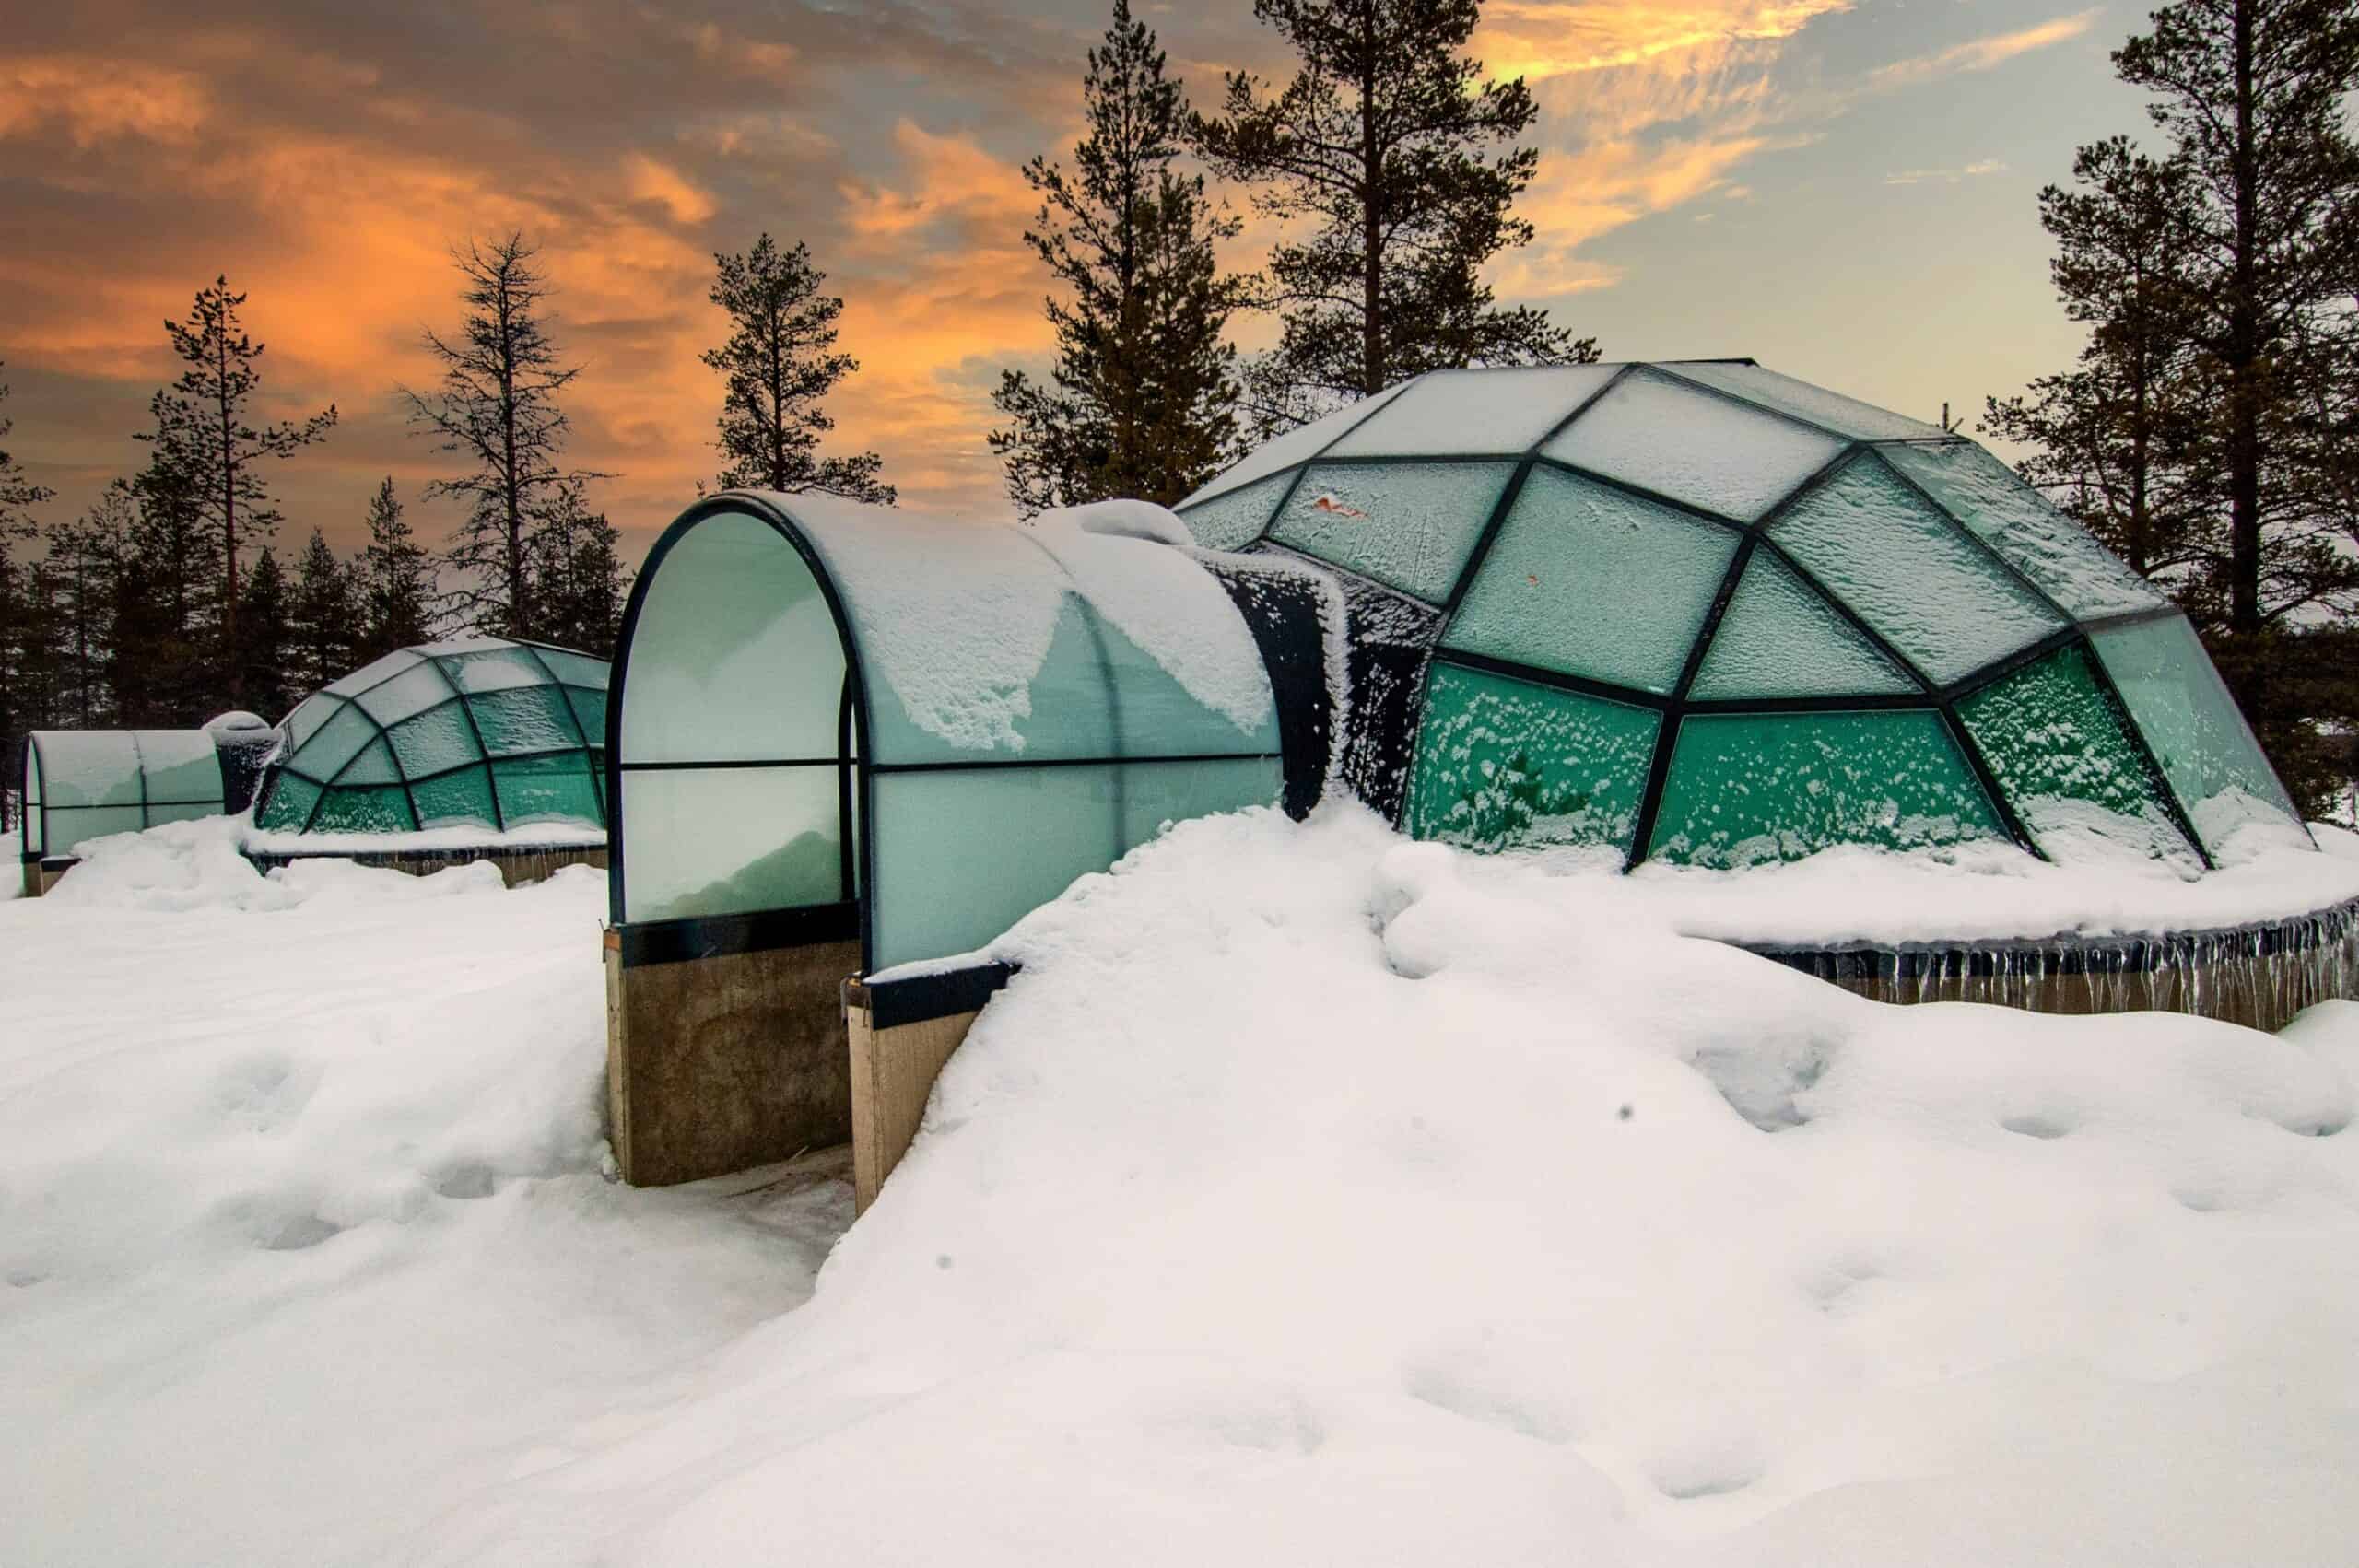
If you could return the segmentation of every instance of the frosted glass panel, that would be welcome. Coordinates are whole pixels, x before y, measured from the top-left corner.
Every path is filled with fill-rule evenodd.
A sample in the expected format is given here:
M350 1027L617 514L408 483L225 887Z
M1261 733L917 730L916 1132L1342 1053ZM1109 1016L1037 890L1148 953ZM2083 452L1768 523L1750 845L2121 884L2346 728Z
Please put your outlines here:
M313 817L311 831L320 833L388 834L412 831L416 826L405 790L397 785L389 786L330 789L325 792Z
M142 731L134 732L138 753L146 776L146 799L150 805L182 802L205 803L218 811L223 796L223 781L217 752L209 735L200 731Z
M626 919L635 921L741 913L840 902L846 895L841 883L837 768L824 766L795 768L680 769L623 775Z
M561 689L552 685L504 690L471 699L470 707L486 751L495 756L579 748L584 743Z
M1543 449L1547 455L1724 516L1750 522L1834 458L1844 442L1818 429L1748 408L1655 374L1634 371Z
M1078 875L1104 870L1122 852L1128 822L1120 765L1049 767L992 767L929 773L878 774L874 780L874 809L881 826L874 845L873 968L963 954L985 945L1030 910L1054 898Z
M1404 382L1367 399L1356 401L1317 420L1267 440L1180 504L1184 506L1226 493L1311 459L1331 441L1401 393L1411 383Z
M456 688L432 661L421 661L374 689L360 695L357 700L377 722L390 727L409 717L452 698Z
M1430 668L1405 820L1413 835L1487 849L1542 844L1602 844L1625 848L1631 840L1660 722L1656 712L1438 662Z
M381 732L358 706L345 705L291 757L289 765L320 782L331 781L359 751Z
M53 856L75 855L79 845L88 840L112 834L140 831L145 825L141 809L135 806L51 807L46 814L44 853Z
M1779 517L1767 534L1938 684L1949 684L2066 626L1955 526L1872 459L1860 458Z
M593 748L604 747L606 730L608 694L603 689L591 689L569 685L561 689L573 713L585 744Z
M765 521L744 514L722 514L699 522L675 543L653 573L630 644L621 743L625 761L827 758L837 755L838 712L846 664L841 643L820 587L794 547Z
M1468 464L1439 463L1399 465L1319 465L1308 471L1272 532L1279 542L1434 603L1446 600L1514 470L1508 463Z
M422 828L466 825L497 826L491 782L487 767L477 766L413 784L411 792Z
M340 696L353 696L420 662L418 656L410 650L403 649L390 653L332 683L323 689L330 694Z
M316 693L297 707L285 721L290 747L299 747L346 705L332 697Z
M1203 705L1167 670L1104 616L1090 612L1116 696L1112 705L1115 745L1112 755L1132 757L1249 752L1278 752L1281 743L1274 701L1265 709L1261 725L1245 730L1226 714ZM1050 755L1027 748L1027 758Z
M138 757L129 731L44 731L35 743L40 748L47 802L53 806L139 805L142 794Z
M440 708L430 709L395 725L389 733L394 754L407 776L416 778L479 761L482 755L464 709L455 699Z
M1291 474L1281 474L1191 508L1181 518L1193 538L1205 548L1231 552L1258 538L1293 479Z
M1165 825L1255 805L1273 805L1283 790L1283 771L1279 760L1273 757L1127 765L1123 776L1121 846L1123 853L1156 837Z
M1697 701L1813 696L1899 695L1919 688L1770 551L1755 550L1715 633L1690 696Z
M1939 439L1944 434L1939 427L1882 409L1756 366L1674 361L1662 367L1676 375L1724 390L1737 396L1819 425L1837 434L1860 439Z
M1356 456L1452 454L1520 454L1531 447L1612 380L1619 366L1589 366L1435 371L1414 380L1402 394L1336 443L1326 455L1331 459Z
M222 804L218 802L209 803L199 802L152 804L147 808L147 825L151 827L170 823L200 819L205 817L222 814Z
M1886 460L1927 490L1938 503L2075 616L2088 618L2164 606L2163 595L2081 528L2064 516L1995 456L1968 441L1928 445L1895 444L1880 450Z
M603 822L599 798L591 779L588 755L577 751L555 755L498 759L490 765L502 818L509 828L536 823L569 823L593 828Z
M603 691L609 685L609 668L605 661L566 649L533 645L532 652L544 662L559 681L569 685L585 686Z
M370 740L339 773L333 782L339 785L399 783L403 776L394 760L391 748L382 737Z
M548 678L543 667L526 650L512 647L497 647L483 650L443 656L439 661L460 691L472 694L546 683Z
M300 831L323 795L320 786L291 772L276 769L265 783L266 795L256 813L257 826L268 830Z
M1740 539L1729 529L1548 468L1532 471L1444 637L1443 646L1662 694L1672 691Z
M1669 860L1723 868L1796 859L1839 843L1913 849L2004 837L2000 823L1938 715L1929 710L1762 716L1689 715L1682 723L1649 853Z
M2092 640L2133 720L2145 737L2207 848L2218 852L2237 828L2254 822L2296 824L2299 818L2189 623L2176 616L2092 633Z

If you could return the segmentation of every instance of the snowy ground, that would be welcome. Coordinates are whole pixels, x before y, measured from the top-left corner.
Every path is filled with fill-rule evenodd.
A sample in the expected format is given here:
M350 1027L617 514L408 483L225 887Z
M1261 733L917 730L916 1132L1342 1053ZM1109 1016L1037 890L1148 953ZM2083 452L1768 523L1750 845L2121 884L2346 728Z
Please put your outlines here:
M838 1180L633 1193L600 1180L595 878L510 893L465 872L421 881L318 864L262 883L196 827L158 830L0 919L0 1562L573 1564L1283 1562L2347 1564L2359 1522L2359 1005L2321 1007L2278 1038L2179 1017L2057 1020L1978 1008L1881 1009L1716 943L1679 937L1649 888L1401 842L1364 813L1336 811L1300 829L1266 812L1188 825L1028 920L1005 944L1026 965L953 1060L910 1159L810 1281L844 1205Z

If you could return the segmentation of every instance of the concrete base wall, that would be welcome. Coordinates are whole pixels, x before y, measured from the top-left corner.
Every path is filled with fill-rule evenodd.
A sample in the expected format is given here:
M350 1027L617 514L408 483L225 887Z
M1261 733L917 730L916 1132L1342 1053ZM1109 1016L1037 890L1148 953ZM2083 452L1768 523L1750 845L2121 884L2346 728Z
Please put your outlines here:
M624 1179L637 1186L667 1185L726 1174L848 1141L853 1130L851 1059L839 994L841 982L861 964L858 942L831 942L625 967L617 934L609 931L605 950L609 1044L608 1091L611 1141Z
M24 897L40 897L54 887L59 880L78 861L73 859L63 859L46 861L37 859L21 861L21 893Z
M871 1011L861 1000L865 994L856 982L845 986L845 1007L850 1050L855 1214L866 1211L914 1141L935 1080L980 1012L969 1012L880 1029L873 1026Z

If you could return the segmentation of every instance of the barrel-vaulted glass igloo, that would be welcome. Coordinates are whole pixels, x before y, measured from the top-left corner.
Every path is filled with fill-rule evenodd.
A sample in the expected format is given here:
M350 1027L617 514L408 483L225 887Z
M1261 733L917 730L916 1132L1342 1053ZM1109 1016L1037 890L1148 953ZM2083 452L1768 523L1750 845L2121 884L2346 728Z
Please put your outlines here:
M254 825L264 833L387 836L453 827L506 831L536 825L573 825L593 840L604 832L607 663L572 649L489 637L471 637L397 650L334 683L299 705L280 727L284 741L259 790Z
M1911 848L1996 838L2065 859L2100 839L2207 864L2234 832L2259 821L2301 832L2298 817L2187 622L2161 595L1976 443L1741 360L1433 372L1269 443L1180 505L1187 526L1209 548L1300 556L1334 569L1349 604L1352 708L1344 777L1411 832L1479 847L1566 843L1712 867L1796 858L1838 843Z
M70 859L84 840L224 813L224 776L213 739L204 731L134 730L127 731L39 731L28 736L23 754L20 855L26 863Z

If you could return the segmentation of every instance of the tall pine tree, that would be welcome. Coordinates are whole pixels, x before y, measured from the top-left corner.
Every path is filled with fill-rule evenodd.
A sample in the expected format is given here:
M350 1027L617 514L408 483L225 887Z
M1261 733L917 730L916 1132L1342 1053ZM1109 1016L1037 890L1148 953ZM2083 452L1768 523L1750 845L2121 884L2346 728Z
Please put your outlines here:
M367 517L369 539L360 561L363 626L359 656L362 663L428 639L432 618L433 574L429 553L417 542L390 474L371 497Z
M591 511L578 486L567 491L551 513L550 524L536 541L535 574L539 601L545 607L543 639L606 659L612 658L623 605L624 585L616 530L604 514Z
M27 722L26 698L35 681L34 668L43 663L44 647L36 629L41 623L33 581L16 557L16 548L36 536L35 509L53 497L53 490L32 484L10 451L0 450L0 767L13 768L19 740L33 726ZM14 427L11 419L0 410L0 440L5 440ZM0 383L0 404L5 404L9 388ZM13 815L0 811L0 824L14 823Z
M1480 271L1493 257L1531 241L1534 229L1510 210L1536 172L1536 151L1512 144L1535 123L1538 109L1522 81L1483 82L1479 64L1462 54L1479 18L1480 0L1255 0L1255 17L1282 32L1301 61L1293 80L1275 93L1245 71L1230 74L1221 115L1191 117L1197 146L1223 176L1253 186L1255 208L1289 228L1270 256L1268 301L1281 311L1281 342L1248 368L1247 386L1253 422L1263 434L1286 427L1433 368L1580 362L1598 357L1593 339L1575 339L1540 310L1498 308Z
M723 461L717 483L721 488L759 488L792 493L818 491L868 502L893 504L896 489L879 479L882 459L874 452L820 457L818 439L836 427L820 404L843 378L859 369L854 357L836 350L842 299L818 292L827 275L813 266L804 244L781 252L768 232L744 255L715 253L716 278L708 297L728 315L732 333L723 344L702 354L701 360L726 379L715 444Z
M247 708L276 722L311 688L296 689L292 665L293 638L289 586L274 549L265 545L255 558L241 585L237 645L242 701Z
M132 727L184 727L200 723L222 707L223 666L230 663L219 614L226 563L194 475L182 467L174 443L158 441L147 466L128 483L126 498L131 504L126 534L111 580L110 680L119 723Z
M1129 0L1117 0L1103 46L1088 51L1083 97L1088 132L1074 149L1074 172L1037 157L1024 173L1043 202L1026 240L1063 293L1046 303L1058 346L1051 386L1039 385L1022 371L1006 371L992 401L1009 425L990 437L1005 467L1008 494L1023 513L1116 497L1172 503L1199 486L1232 457L1237 444L1235 354L1222 340L1227 319L1245 298L1241 283L1218 272L1213 245L1238 233L1238 224L1210 210L1202 178L1173 168L1185 145L1189 111L1180 84L1166 76L1166 56L1150 29L1132 18Z
M428 331L425 344L444 370L440 385L428 394L403 389L413 426L437 438L440 449L462 459L463 472L430 483L425 494L459 499L468 508L446 558L457 576L452 606L462 623L474 629L522 637L540 635L531 583L536 537L568 486L606 475L563 467L559 459L569 424L557 398L581 374L581 367L563 364L549 332L547 280L534 263L537 249L512 232L497 241L471 241L454 255L469 312L459 334L449 339Z
M314 527L298 561L288 605L287 685L289 691L309 694L351 673L358 664L358 641L361 629L358 596L351 569L338 558L320 530Z
M175 353L188 367L170 388L158 392L150 405L155 429L147 437L177 474L212 536L218 563L217 624L225 647L235 649L241 554L250 543L270 537L281 518L262 475L264 460L283 459L322 438L338 420L334 405L305 419L256 426L252 407L259 391L264 345L251 340L239 317L247 295L229 291L223 275L198 292L186 322L165 322ZM235 659L231 661L231 696L238 696Z

